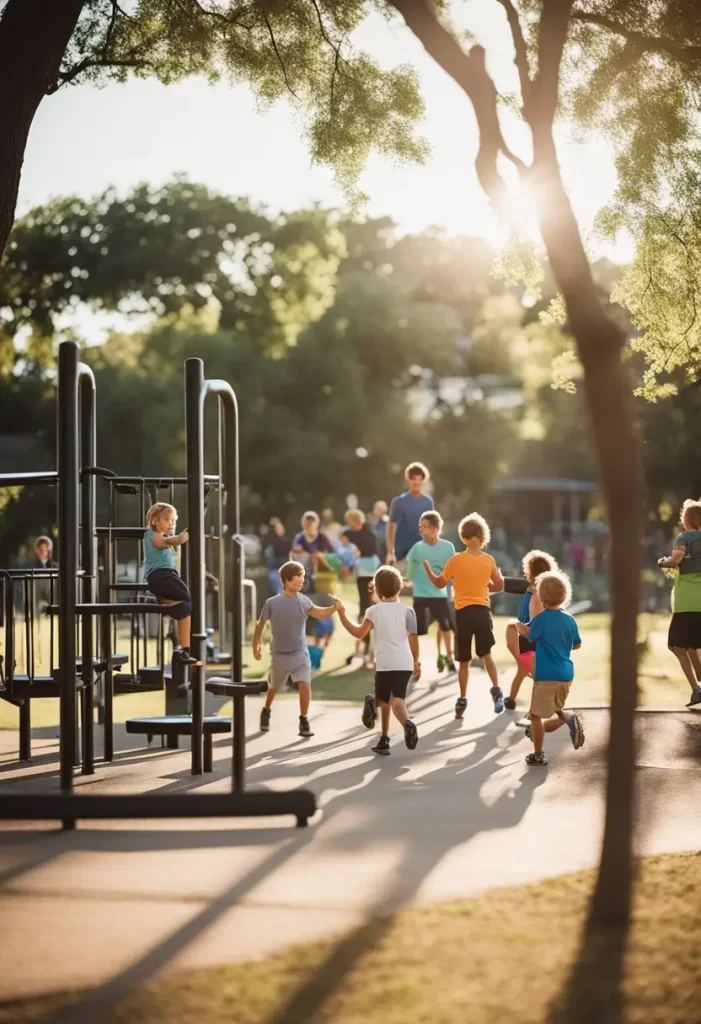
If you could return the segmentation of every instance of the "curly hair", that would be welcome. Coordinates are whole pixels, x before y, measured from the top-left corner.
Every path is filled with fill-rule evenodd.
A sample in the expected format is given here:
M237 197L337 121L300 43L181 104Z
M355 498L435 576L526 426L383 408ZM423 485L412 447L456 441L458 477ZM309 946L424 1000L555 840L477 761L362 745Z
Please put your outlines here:
M564 608L570 604L572 596L571 584L568 575L558 570L544 572L538 576L536 584L538 597L545 608Z
M482 547L487 546L491 539L491 532L488 524L484 518L480 514L473 512L463 518L459 525L459 534L462 540L466 541L472 538L479 538Z
M685 529L692 530L701 529L701 501L696 501L692 499L688 499L684 501L681 511L680 520Z
M560 568L554 557L548 553L537 549L528 552L524 557L522 561L523 572L527 579L533 584L543 572L556 571Z

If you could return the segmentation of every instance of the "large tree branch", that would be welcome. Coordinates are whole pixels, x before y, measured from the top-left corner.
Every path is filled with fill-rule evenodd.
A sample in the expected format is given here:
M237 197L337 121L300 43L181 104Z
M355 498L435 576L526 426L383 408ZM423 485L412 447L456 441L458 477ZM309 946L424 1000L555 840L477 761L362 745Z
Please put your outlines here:
M552 128L558 101L559 77L561 63L569 25L569 16L575 0L543 0L543 4L538 33L538 69L533 89L533 104L530 112L530 126L533 131L548 131Z
M518 13L512 0L496 0L504 8L511 33L515 51L515 64L518 71L524 109L529 104L532 83L530 73L528 51Z
M604 15L579 11L574 11L571 15L571 19L586 23L596 25L624 38L637 49L638 53L646 51L666 54L686 64L692 64L701 61L701 46L680 46L672 40L662 37L652 36L627 28L621 23Z
M274 51L282 72L284 80L289 92L296 98L298 98L290 82L287 74L287 70L279 50L277 44L271 23L268 16L267 12L263 10L263 15L268 31Z
M475 45L467 55L451 32L439 21L433 0L388 0L402 15L407 25L440 67L465 91L472 103L478 124L480 145L476 161L476 170L481 186L493 202L498 204L506 192L506 187L497 170L497 158L501 152L523 173L529 171L525 163L512 153L504 139L498 118L497 97L495 86L486 69L484 48Z

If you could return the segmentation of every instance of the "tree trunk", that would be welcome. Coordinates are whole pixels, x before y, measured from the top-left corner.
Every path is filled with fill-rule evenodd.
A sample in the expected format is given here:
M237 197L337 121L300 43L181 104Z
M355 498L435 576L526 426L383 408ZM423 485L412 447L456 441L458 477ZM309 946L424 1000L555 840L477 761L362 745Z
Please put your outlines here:
M640 597L644 487L640 444L632 408L632 389L621 360L625 338L621 330L605 315L600 303L576 222L562 182L550 130L541 137L534 131L534 186L539 194L537 204L541 230L555 278L562 289L585 377L586 396L607 505L611 544L609 569L611 585L611 709L605 829L598 879L590 914L593 924L626 927L629 921L632 895L632 849L635 814L635 752L634 711L637 701L637 617Z
M61 61L86 0L10 0L0 18L0 258L4 251L14 220L20 177L29 131L39 104L50 88L56 83Z

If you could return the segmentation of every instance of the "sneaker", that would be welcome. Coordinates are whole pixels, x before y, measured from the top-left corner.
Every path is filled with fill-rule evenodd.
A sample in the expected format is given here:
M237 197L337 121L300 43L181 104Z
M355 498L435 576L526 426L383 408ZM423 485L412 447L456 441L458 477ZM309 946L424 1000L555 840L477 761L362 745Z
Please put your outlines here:
M300 715L299 720L299 736L301 737L308 738L314 735L310 728L310 725L307 717Z
M192 666L202 664L191 653L189 649L185 648L177 648L173 653L172 660L174 664L186 666Z
M373 747L372 750L376 753L382 755L390 755L390 741L388 736L383 735Z
M374 696L371 694L366 694L364 701L362 715L362 724L368 729L373 729L376 723L377 716Z
M692 707L701 704L701 684L694 689L690 701L686 705L686 707Z
M265 732L269 731L270 725L271 713L271 709L268 707L262 707L260 715L260 725L259 727L261 732Z
M447 665L447 658L443 655L439 654L437 658L437 668L439 672L445 669Z
M570 716L567 722L573 746L575 750L580 749L583 745L585 741L585 737L582 719L575 711Z
M526 756L525 761L528 766L545 766L549 763L543 752L535 752Z
M455 662L452 657L448 657L446 664L447 671L451 673L456 673L457 669Z
M505 706L502 688L498 687L491 687L490 693L494 702L494 710L495 714L503 713Z
M504 699L504 709L511 711L516 711L516 701L513 697L508 697Z
M464 714L467 707L467 699L461 697L457 699L455 706L455 717L458 719L462 719Z
M416 748L418 741L418 733L416 725L409 719L404 725L405 741L407 748L411 750Z

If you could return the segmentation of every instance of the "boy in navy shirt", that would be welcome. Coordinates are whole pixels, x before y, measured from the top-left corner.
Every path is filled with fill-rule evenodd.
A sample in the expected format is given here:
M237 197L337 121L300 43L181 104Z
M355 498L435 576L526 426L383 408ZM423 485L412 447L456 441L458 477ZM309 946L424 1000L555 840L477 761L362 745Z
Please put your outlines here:
M564 573L556 571L542 573L537 579L537 595L545 610L534 616L529 625L518 622L517 627L519 633L535 643L535 662L533 691L529 716L531 724L526 731L527 737L533 741L534 751L525 758L528 766L544 766L548 763L543 750L544 736L567 724L574 748L578 749L583 745L585 737L581 718L576 712L565 713L564 708L574 676L574 667L570 652L581 647L581 639L575 619L562 609L571 601L571 583Z
M393 499L390 508L390 516L386 536L387 555L386 560L388 564L395 564L404 560L412 546L421 541L422 537L419 527L419 521L422 514L435 508L433 500L429 495L423 493L423 488L429 477L429 472L422 463L415 462L408 465L404 473L407 484L407 490Z

